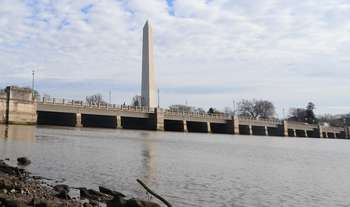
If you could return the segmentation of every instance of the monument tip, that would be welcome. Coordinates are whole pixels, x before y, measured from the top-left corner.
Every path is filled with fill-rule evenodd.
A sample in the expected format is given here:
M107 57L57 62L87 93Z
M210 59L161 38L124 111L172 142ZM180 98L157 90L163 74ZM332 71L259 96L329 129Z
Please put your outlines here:
M147 19L144 26L145 26L145 27L150 25L150 21L151 20Z

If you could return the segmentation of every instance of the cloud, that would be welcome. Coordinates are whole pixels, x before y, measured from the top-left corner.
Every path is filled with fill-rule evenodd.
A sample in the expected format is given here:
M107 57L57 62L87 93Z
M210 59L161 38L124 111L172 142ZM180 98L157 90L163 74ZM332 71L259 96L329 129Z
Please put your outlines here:
M130 99L133 94L139 93L141 76L141 54L142 28L145 21L149 18L153 24L156 54L157 80L160 88L164 93L161 98L164 106L176 103L184 103L185 99L194 104L203 107L215 106L221 108L231 105L232 99L249 98L262 98L271 99L280 109L296 106L303 106L310 100L314 101L319 108L319 113L330 112L338 113L349 111L350 99L345 97L350 88L348 81L350 77L349 67L350 37L350 3L345 0L306 0L302 1L282 0L218 0L214 1L202 0L66 0L56 1L2 0L0 4L0 71L2 76L1 85L18 84L30 85L31 72L34 68L37 72L37 84L40 90L57 96L83 98L92 92L113 90L114 102Z

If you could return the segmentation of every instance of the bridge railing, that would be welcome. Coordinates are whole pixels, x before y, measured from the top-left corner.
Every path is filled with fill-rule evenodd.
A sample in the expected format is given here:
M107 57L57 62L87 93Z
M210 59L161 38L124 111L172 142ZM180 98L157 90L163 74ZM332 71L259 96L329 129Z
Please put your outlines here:
M317 128L320 127L316 124L311 124L303 122L293 121L288 120L288 124L291 125L301 126L313 128Z
M141 107L124 105L120 105L104 103L94 104L86 103L86 102L69 99L53 98L45 98L45 97L38 103L45 104L64 105L66 105L78 107L92 108L101 109L114 110L118 110L136 112L153 113L154 109L153 108L145 107Z
M282 124L282 120L278 119L271 119L259 118L255 118L240 116L238 116L238 120L240 121L253 122L251 123L256 122L262 122L270 124L278 125Z
M322 130L328 132L341 133L339 132L345 131L345 128L344 127L340 127L326 126L322 126Z
M70 106L79 107L99 109L114 110L131 112L150 113L154 113L155 109L154 108L142 107L123 105L110 104L106 103L95 104L91 104L81 101L69 99L57 98L48 98L44 97L39 103L44 104L49 104ZM214 113L212 114L196 112L184 112L174 111L167 109L158 109L166 114L164 115L177 116L184 117L184 118L188 117L209 119L214 120L228 120L232 119L232 115L224 113ZM241 121L251 122L253 125L255 121L256 122L263 122L267 124L273 124L275 125L282 124L282 120L276 119L272 119L252 118L248 117L238 116L238 120ZM315 124L308 124L303 122L289 121L288 120L288 124L299 126L314 128L318 128L319 126ZM336 127L322 127L328 131L341 131L345 129Z
M228 114L221 113L219 114L212 114L196 112L184 112L168 110L168 109L163 111L166 113L164 114L172 116L189 117L201 118L216 119L230 119L231 116Z

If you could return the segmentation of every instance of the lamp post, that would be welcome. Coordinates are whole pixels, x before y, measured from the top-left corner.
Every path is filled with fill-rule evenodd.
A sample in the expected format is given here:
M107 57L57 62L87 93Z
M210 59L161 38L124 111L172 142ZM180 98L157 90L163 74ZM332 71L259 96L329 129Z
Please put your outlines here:
M111 90L109 90L109 104L111 104Z
M236 103L234 99L233 100L233 116L237 115L236 114Z
M34 100L34 86L35 74L35 70L32 70L32 100Z
M160 108L160 91L159 87L157 91L158 95L158 108Z

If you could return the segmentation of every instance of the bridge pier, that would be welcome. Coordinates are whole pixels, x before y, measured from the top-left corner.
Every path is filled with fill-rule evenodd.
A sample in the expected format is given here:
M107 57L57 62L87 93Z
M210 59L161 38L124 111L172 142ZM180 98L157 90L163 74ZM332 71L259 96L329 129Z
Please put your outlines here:
M253 135L253 128L251 124L248 125L249 129L249 135Z
M231 120L227 120L226 125L227 123L227 132L228 134L232 134L239 135L240 133L239 125L239 121L238 117L234 116L233 115Z
M349 131L350 128L345 126L344 129L345 133L345 137L346 139L350 139L350 129Z
M155 130L160 131L164 131L164 112L162 112L159 108L155 108L153 120L154 124Z
M308 130L304 130L305 137L308 138L309 137L308 134Z
M316 138L320 137L318 138L324 138L323 135L323 130L321 125L318 125L318 128L315 128L314 131L314 137Z
M182 121L183 125L183 130L184 132L188 132L187 121L185 120Z
M77 113L76 116L76 120L75 127L83 127L82 121L82 117L81 113Z
M0 121L6 124L20 124L31 125L36 124L37 120L37 103L33 98L31 89L19 88L15 86L9 86L5 88L5 93L0 94L1 101L0 106L0 113L1 111L0 117L1 115Z
M268 128L269 127L265 126L265 136L269 136Z
M123 128L122 125L122 121L121 116L116 116L116 128L118 129L122 129Z
M212 133L210 122L207 122L207 129L208 133Z
M287 137L289 136L288 129L288 122L285 120L284 120L281 127L282 136Z

